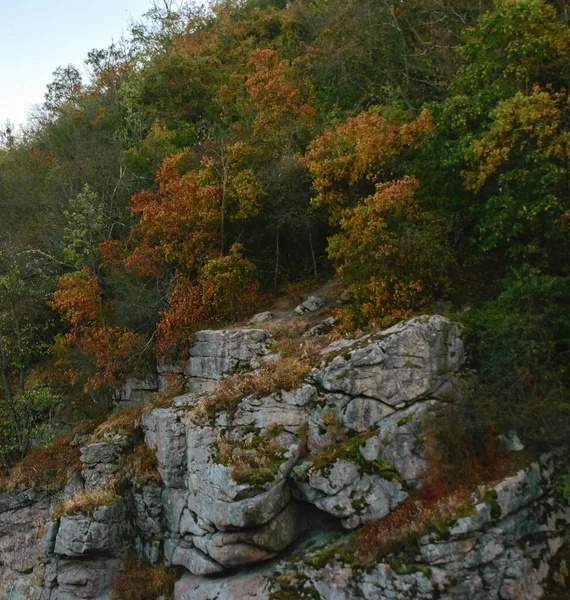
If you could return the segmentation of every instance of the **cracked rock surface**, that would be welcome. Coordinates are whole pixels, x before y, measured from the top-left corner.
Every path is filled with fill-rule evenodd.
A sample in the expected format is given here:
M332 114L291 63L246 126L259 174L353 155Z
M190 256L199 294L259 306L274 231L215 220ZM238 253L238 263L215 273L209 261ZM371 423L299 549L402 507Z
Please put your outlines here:
M37 599L43 600L110 599L111 586L121 575L125 557L135 552L151 561L179 567L182 576L175 590L175 600L223 600L301 598L344 600L349 598L502 600L540 597L540 585L548 571L548 562L568 538L569 506L555 497L550 488L555 469L553 457L545 458L494 485L487 498L453 521L445 534L425 534L405 553L365 569L356 566L340 549L349 541L348 532L392 513L427 477L424 442L427 434L440 429L448 407L461 396L457 384L464 357L460 328L441 316L420 317L354 340L337 340L323 351L322 360L295 389L246 396L230 406L204 412L209 390L224 376L258 368L262 360L271 354L271 333L260 328L197 332L184 370L192 392L174 399L170 407L149 409L142 417L142 432L161 479L121 490L121 498L110 504L50 519L58 499L23 489L0 494L0 600ZM82 471L72 476L65 492L68 497L101 489L123 468L134 441L113 434L81 448Z

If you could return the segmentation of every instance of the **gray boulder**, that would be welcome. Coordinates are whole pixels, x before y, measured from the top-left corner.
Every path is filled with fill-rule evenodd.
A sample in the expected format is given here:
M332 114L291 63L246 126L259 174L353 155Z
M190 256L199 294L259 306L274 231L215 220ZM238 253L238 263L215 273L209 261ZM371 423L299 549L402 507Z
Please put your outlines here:
M319 310L324 304L324 299L318 296L310 296L310 297L294 309L297 314L301 316L306 314L315 312Z
M273 321L275 319L275 315L272 312L267 311L260 313L255 315L249 320L248 325L258 325L269 322Z
M385 516L398 504L408 497L400 482L393 478L388 479L376 474L363 473L357 463L347 460L337 460L331 465L318 469L310 468L307 479L297 484L302 499L311 503L320 509L340 519L344 528L351 529L370 521L379 519Z
M399 409L434 394L448 382L448 374L459 370L464 360L464 351L459 328L440 316L417 318L397 325L374 336L368 336L357 341L322 367L313 371L311 377L315 383L328 391L372 398L391 408Z
M125 548L125 535L127 530L126 509L124 502L120 501L112 505L95 507L92 516L79 515L63 516L60 521L60 525L56 537L54 550L55 554L70 557L79 557L103 552L113 557L121 555Z
M258 329L237 329L233 330L206 330L197 332L192 339L189 351L189 361L186 367L185 372L189 382L190 390L200 392L213 389L223 376L240 371L250 370L257 367L260 359L270 353L270 342L272 335L269 331Z

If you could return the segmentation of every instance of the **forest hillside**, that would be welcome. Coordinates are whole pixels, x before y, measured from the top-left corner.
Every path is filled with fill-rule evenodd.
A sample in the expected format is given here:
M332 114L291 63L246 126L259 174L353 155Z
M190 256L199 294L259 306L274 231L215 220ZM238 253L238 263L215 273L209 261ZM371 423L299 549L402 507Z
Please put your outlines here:
M187 365L198 342L219 347L203 332L239 330L257 313L282 311L285 322L272 326L279 362L244 380L231 380L243 364L218 373L226 377L212 402L226 411L254 391L296 390L305 380L321 391L325 375L314 375L326 345L342 339L361 340L384 329L398 336L403 322L441 333L456 326L466 347L461 396L424 458L437 477L432 499L449 493L465 477L472 485L507 474L500 448L507 438L525 446L529 460L569 446L570 426L570 12L563 0L211 0L210 4L157 2L120 42L87 54L86 77L73 65L57 67L43 104L20 130L6 124L0 132L0 460L5 489L27 482L26 460L44 450L66 470L70 439L99 430L128 387L152 374L169 372L173 380L153 402L166 410L173 397L189 391ZM555 484L561 496L570 497L570 478L563 469ZM300 318L315 311L320 317L299 322L291 311L298 304ZM325 327L304 338L303 332L326 319ZM219 446L217 459L233 451Z

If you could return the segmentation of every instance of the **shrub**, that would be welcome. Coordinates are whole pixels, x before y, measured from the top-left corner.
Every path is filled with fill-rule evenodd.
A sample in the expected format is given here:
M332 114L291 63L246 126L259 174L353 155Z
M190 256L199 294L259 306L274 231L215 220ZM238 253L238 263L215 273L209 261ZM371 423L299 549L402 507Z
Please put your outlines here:
M81 467L79 448L71 445L73 433L55 442L50 448L32 448L23 459L13 467L10 473L4 480L0 480L0 489L11 490L19 486L25 486L38 491L47 491L52 492L60 490L64 487L71 472L80 471Z
M35 386L21 391L13 396L10 402L0 398L0 422L2 426L0 430L0 462L6 468L12 464L14 459L22 458L31 445L41 434L42 426L49 418L53 410L63 401L59 395L53 393L50 388L42 384L36 384Z
M306 162L313 177L314 204L328 209L331 224L339 228L329 240L328 253L353 302L354 309L350 314L352 325L378 320L382 323L405 318L448 286L447 272L453 261L443 220L422 206L419 181L410 174L410 156L420 147L422 140L433 128L430 112L425 110L415 120L407 121L407 115L399 114L386 118L378 108L357 116L314 140L307 151Z
M193 332L212 323L237 319L251 312L257 299L258 285L255 266L241 255L242 246L235 244L231 249L228 255L212 259L205 264L198 279L194 280L181 276L176 281L170 294L168 309L162 312L160 321L157 327L157 351L160 356L177 360L184 355L190 338Z
M174 585L178 578L177 572L162 565L152 565L147 561L137 557L131 557L125 561L125 568L122 577L112 586L112 600L155 600L162 595L168 600L173 598Z
M476 392L480 398L487 398L497 431L501 433L516 430L522 438L541 444L553 444L570 440L570 372L567 367L570 353L570 317L568 313L568 304L570 300L570 278L546 275L528 267L523 267L506 278L502 292L496 301L488 302L470 314L470 339L474 365L479 373Z

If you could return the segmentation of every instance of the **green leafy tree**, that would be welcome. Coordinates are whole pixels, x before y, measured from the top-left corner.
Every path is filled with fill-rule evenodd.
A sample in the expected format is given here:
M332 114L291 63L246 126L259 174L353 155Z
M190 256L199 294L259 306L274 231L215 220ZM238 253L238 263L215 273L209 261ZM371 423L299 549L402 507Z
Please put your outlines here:
M77 268L81 268L87 264L94 272L99 261L98 246L105 238L107 230L104 208L97 194L86 184L76 198L69 201L69 209L63 212L67 222L64 231L64 240L63 257L65 261Z

